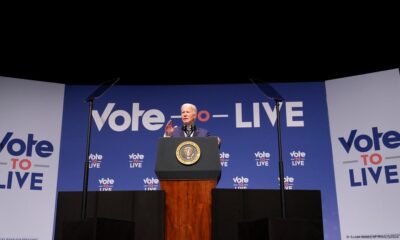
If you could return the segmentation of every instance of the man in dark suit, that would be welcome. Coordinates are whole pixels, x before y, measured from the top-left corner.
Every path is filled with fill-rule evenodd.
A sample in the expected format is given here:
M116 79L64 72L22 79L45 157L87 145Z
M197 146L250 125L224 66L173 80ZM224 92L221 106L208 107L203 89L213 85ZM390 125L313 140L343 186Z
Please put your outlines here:
M200 128L195 125L195 123L197 116L197 108L194 104L186 103L181 106L181 119L183 124L180 128L177 126L173 126L172 120L171 120L166 124L164 137L206 137L210 136L210 134L207 129ZM218 137L218 144L220 143L220 139Z

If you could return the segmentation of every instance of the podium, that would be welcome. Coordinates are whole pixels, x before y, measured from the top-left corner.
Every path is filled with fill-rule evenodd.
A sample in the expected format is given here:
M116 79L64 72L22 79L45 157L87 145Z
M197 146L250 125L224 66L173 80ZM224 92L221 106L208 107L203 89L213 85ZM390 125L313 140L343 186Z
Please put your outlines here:
M216 185L220 177L221 169L219 158L219 151L216 137L209 137L199 138L196 137L192 138L161 138L158 145L157 160L155 170L157 176L160 181L160 188L165 191L165 228L166 240L186 239L197 240L211 240L212 232L212 214L211 210L212 202L212 190Z

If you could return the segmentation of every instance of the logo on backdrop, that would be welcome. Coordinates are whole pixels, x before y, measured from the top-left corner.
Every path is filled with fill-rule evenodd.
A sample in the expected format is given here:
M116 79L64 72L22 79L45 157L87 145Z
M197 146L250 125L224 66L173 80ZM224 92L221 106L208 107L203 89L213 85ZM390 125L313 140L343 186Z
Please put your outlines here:
M142 168L143 166L144 156L145 158L144 154L138 153L132 153L128 155L129 159L129 167L132 168Z
M120 109L114 109L116 103L108 103L104 110L93 110L92 115L96 126L99 132L103 129L105 125L108 125L110 129L116 132L131 131L139 131L140 127L150 131L158 131L164 126L166 118L163 112L158 109L150 109L148 110L140 109L140 103L132 103L132 108L127 111ZM266 112L267 119L270 125L274 127L277 117L275 105L268 102L253 102L251 108L250 106L250 114L248 114L249 110L243 111L244 108L249 108L247 105L243 107L241 103L235 103L235 128L261 128L261 123L266 121L260 117L265 115L261 112ZM284 105L286 116L286 127L304 127L303 102L301 101L286 101L280 105L280 112ZM207 110L199 110L198 112L197 119L201 122L206 122L213 118L218 119L229 118L229 114L222 112L223 113L212 114ZM170 116L170 118L180 118L180 116Z
M91 153L89 156L89 168L97 168L97 169L101 168L102 161L103 159L103 155L97 153L93 154Z
M112 191L114 187L115 181L114 179L110 178L100 178L102 179L98 179L99 183L99 191Z
M399 183L399 175L397 165L389 162L392 158L398 161L400 157L399 155L383 155L381 150L398 149L400 145L400 133L394 130L384 131L378 129L378 127L372 127L371 132L366 133L362 133L355 129L351 130L348 136L338 138L341 145L347 154L354 152L359 153L358 158L343 159L343 164L347 164L349 167L348 171L349 181L349 185L352 187L361 187L376 184L390 184Z
M305 166L306 154L305 152L299 151L293 151L289 153L290 155L290 160L292 164L292 166L299 167L303 167Z
M255 154L254 152L256 164L257 167L268 167L271 155L269 152L267 152L261 151L263 152L257 151Z
M233 187L236 189L247 189L249 184L249 180L250 181L248 177L240 176L242 177L236 176L237 177L233 178Z
M159 180L156 178L150 177L152 178L146 177L147 178L143 179L144 185L144 190L149 191L153 191L158 189L159 187Z
M221 153L220 154L220 162L222 167L228 167L229 165L229 161L230 155L227 151L227 153L223 152Z
M290 190L294 189L295 179L294 177L293 177L288 176L284 177L284 187L286 190ZM280 184L280 179L279 177L277 178L279 183L277 184Z
M52 155L54 148L51 142L46 140L37 140L34 134L29 134L23 139L16 137L13 132L7 132L2 138L0 144L0 153L6 152L4 159L0 159L0 165L10 165L10 168L7 174L0 176L0 189L16 189L43 190L44 173L40 169L51 167L48 163L43 164L35 163L32 158L45 160Z

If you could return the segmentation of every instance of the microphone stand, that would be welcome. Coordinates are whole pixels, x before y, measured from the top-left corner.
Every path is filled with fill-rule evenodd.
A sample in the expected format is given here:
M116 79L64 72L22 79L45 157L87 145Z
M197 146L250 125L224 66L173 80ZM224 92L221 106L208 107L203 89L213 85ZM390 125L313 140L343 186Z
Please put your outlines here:
M286 217L286 201L285 197L284 178L284 166L282 156L282 151L281 134L280 117L279 104L283 101L279 99L274 99L275 101L275 106L277 114L277 126L278 146L279 165L279 169L280 189L281 211L281 216L284 220Z
M92 117L93 103L94 99L92 98L91 97L88 101L89 105L89 110L87 138L86 149L86 154L84 168L84 175L83 190L81 208L81 219L84 220L86 219L87 199L88 186L89 172L89 159L90 149L91 135Z
M91 138L92 116L92 112L94 104L94 99L99 98L106 90L110 88L116 83L120 80L120 78L116 78L102 83L94 92L87 97L86 101L89 105L88 122L87 141L86 146L86 154L85 158L83 184L83 189L81 205L81 220L85 220L87 216L87 199L88 191L89 169L89 162L90 148Z
M275 104L275 108L277 116L277 133L278 147L279 169L280 192L281 214L281 216L284 220L286 217L286 205L284 179L284 165L282 155L282 145L281 134L280 115L279 106L284 100L282 96L272 87L268 84L258 79L250 79L251 82L256 85L259 90L270 100L274 100Z

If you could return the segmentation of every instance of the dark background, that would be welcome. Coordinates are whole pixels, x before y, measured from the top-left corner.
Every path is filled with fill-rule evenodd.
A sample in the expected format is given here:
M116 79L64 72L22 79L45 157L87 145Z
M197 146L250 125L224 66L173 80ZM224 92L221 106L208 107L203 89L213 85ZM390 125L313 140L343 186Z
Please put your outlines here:
M394 18L387 19L367 13L360 19L356 17L350 21L343 19L340 13L334 13L331 20L322 19L324 13L308 19L301 14L294 18L283 20L279 18L258 18L253 22L243 22L239 20L225 19L205 22L202 14L190 18L158 19L153 21L151 16L136 22L108 22L108 17L101 21L94 19L80 23L65 21L53 23L51 17L38 22L35 17L3 29L1 40L0 65L0 76L4 76L70 84L97 84L115 77L121 77L119 84L202 84L225 83L248 83L249 78L258 78L270 82L297 82L320 81L396 68L400 67L398 27ZM185 17L191 16L189 11Z

